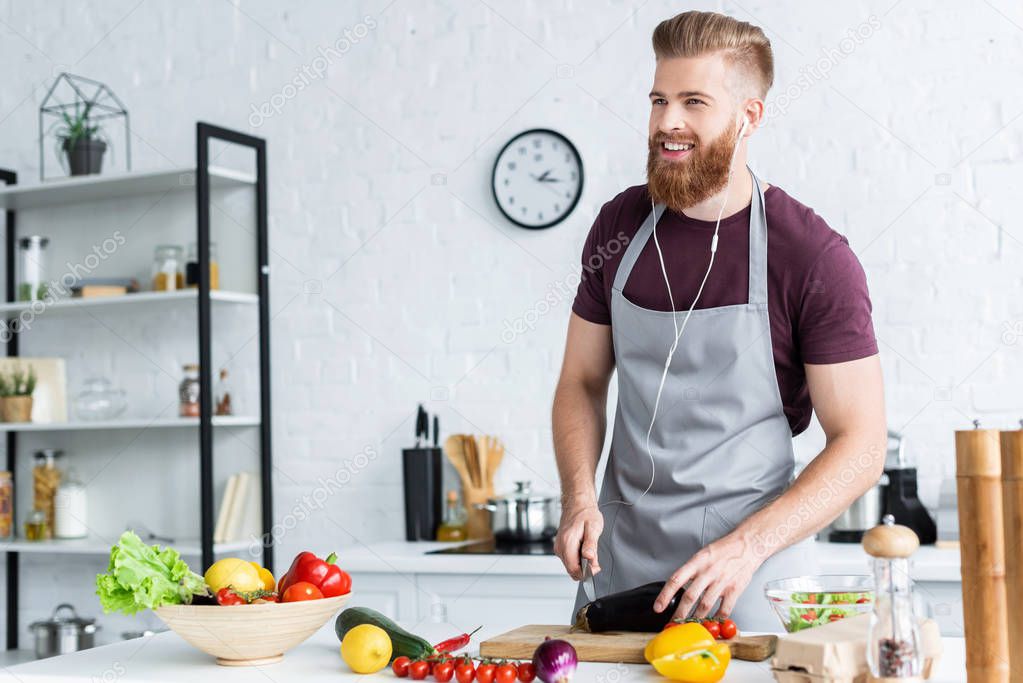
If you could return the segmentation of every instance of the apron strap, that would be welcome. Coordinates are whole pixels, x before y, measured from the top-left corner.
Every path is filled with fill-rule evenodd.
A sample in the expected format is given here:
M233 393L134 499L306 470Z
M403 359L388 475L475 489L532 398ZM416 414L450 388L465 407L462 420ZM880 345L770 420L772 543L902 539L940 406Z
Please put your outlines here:
M629 244L618 267L612 288L616 290L623 291L629 276L644 247L649 239L657 222L666 210L663 203L655 206Z
M763 190L760 181L750 168L750 174L753 181L749 234L749 281L748 304L767 304L767 226L766 213Z

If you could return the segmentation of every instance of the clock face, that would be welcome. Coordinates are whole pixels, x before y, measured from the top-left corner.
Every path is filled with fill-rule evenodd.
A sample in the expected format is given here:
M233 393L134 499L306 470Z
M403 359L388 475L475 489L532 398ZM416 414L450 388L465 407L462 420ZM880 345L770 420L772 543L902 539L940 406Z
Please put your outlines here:
M499 208L508 219L525 228L538 229L550 227L565 219L578 202L583 186L583 172L581 160L576 149L568 139L556 132L544 129L534 129L519 134L506 144L499 154L493 170L492 185L494 196Z

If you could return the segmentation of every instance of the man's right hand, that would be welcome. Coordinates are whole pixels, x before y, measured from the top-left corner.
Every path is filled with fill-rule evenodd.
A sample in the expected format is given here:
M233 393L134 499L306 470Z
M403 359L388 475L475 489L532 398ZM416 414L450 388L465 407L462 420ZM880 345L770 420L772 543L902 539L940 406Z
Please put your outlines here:
M592 574L596 575L600 570L597 551L598 541L603 528L604 521L595 499L589 499L583 502L574 502L564 501L560 524L554 546L555 553L562 561L570 576L577 581L582 579L581 557L589 560Z

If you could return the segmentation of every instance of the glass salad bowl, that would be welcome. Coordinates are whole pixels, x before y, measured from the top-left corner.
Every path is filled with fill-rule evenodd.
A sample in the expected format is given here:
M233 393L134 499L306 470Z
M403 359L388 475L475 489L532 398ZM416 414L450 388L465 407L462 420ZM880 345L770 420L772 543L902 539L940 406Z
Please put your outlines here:
M765 584L765 595L786 631L790 633L803 630L848 617L872 611L874 599L874 581L871 575L818 575L788 578L770 581Z

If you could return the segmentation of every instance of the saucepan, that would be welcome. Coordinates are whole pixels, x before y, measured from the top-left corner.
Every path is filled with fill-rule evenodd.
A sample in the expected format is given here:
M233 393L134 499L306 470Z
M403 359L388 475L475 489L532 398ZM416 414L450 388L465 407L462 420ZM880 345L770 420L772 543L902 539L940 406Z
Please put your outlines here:
M557 496L532 493L531 482L526 481L515 482L516 490L508 495L489 498L486 504L474 504L476 509L484 509L490 512L491 529L496 540L506 542L533 542L549 540L556 535L560 520L561 506Z

